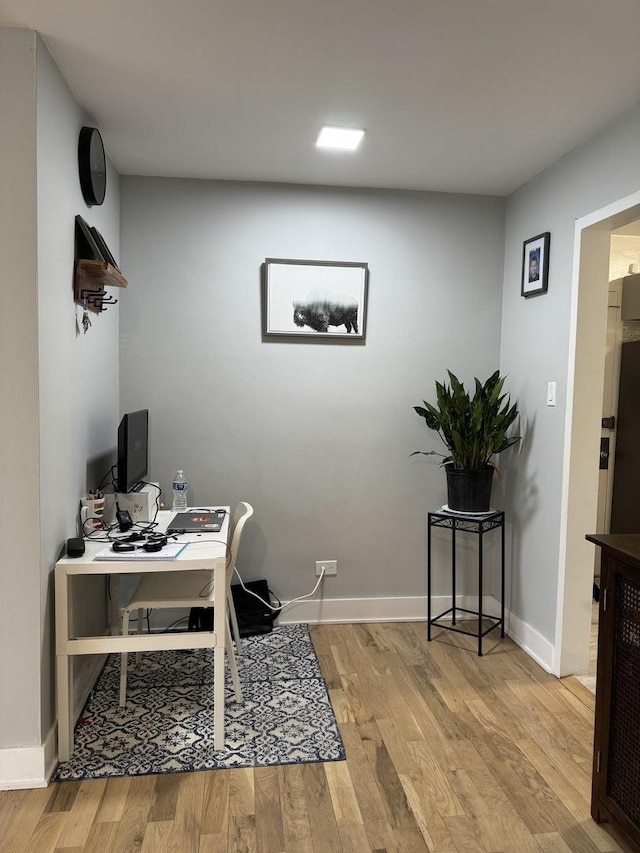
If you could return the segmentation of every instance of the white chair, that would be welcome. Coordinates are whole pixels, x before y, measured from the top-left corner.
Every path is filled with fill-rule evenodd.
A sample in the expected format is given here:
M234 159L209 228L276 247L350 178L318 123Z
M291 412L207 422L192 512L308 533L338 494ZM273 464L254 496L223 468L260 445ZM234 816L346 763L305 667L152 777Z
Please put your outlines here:
M137 632L142 633L145 608L173 608L212 607L216 604L213 591L213 571L186 571L151 574L143 574L123 613L122 634L128 636L131 611L138 610ZM226 635L225 642L236 700L241 703L243 699L229 623L232 627L238 651L241 655L241 643L231 590L231 584L244 525L254 512L250 504L240 501L234 510L231 522L230 541L226 566L226 610L225 619ZM124 652L121 657L120 698L119 705L124 708L126 701L128 654Z

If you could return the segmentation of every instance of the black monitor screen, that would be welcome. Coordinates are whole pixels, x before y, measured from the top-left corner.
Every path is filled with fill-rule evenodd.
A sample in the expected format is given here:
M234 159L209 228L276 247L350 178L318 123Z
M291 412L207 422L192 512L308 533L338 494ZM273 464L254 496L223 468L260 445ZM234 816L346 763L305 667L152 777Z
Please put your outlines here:
M117 452L118 458L117 491L121 493L133 491L140 485L140 481L146 476L148 468L148 409L143 409L123 416L118 429L118 447Z

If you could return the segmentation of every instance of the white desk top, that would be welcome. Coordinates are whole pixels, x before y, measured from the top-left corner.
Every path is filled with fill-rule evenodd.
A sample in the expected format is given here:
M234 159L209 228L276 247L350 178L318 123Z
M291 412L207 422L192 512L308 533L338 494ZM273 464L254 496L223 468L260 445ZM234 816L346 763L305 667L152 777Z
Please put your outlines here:
M56 564L56 570L61 571L68 575L83 574L140 574L150 572L161 572L174 571L178 568L185 569L202 569L226 558L229 529L229 507L225 506L208 507L212 510L223 509L227 512L220 533L207 532L199 533L181 534L171 541L188 543L187 547L173 560L155 560L151 557L147 560L128 560L125 551L118 560L95 560L95 555L106 546L106 536L100 536L101 541L85 539L85 552L82 557L76 558L65 556L59 559ZM161 511L157 513L155 532L164 532L175 514L173 511Z

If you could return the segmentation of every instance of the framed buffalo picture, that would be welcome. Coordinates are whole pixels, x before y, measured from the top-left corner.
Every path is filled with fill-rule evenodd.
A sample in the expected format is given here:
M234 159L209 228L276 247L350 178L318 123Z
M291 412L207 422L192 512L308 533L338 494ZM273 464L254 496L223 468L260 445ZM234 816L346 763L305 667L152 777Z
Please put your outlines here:
M325 338L340 338L346 340L363 340L365 335L366 310L369 266L365 263L300 260L266 258L263 268L263 312L265 336L288 336Z

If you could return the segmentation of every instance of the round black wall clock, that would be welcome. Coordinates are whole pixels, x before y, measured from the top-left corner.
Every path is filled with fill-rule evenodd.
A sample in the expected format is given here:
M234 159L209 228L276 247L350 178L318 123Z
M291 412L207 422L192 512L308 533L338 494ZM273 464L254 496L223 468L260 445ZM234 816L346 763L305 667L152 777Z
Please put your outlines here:
M101 135L97 128L85 126L80 131L78 146L78 160L80 184L84 200L88 206L101 205L104 201L106 190L106 161L103 143Z

